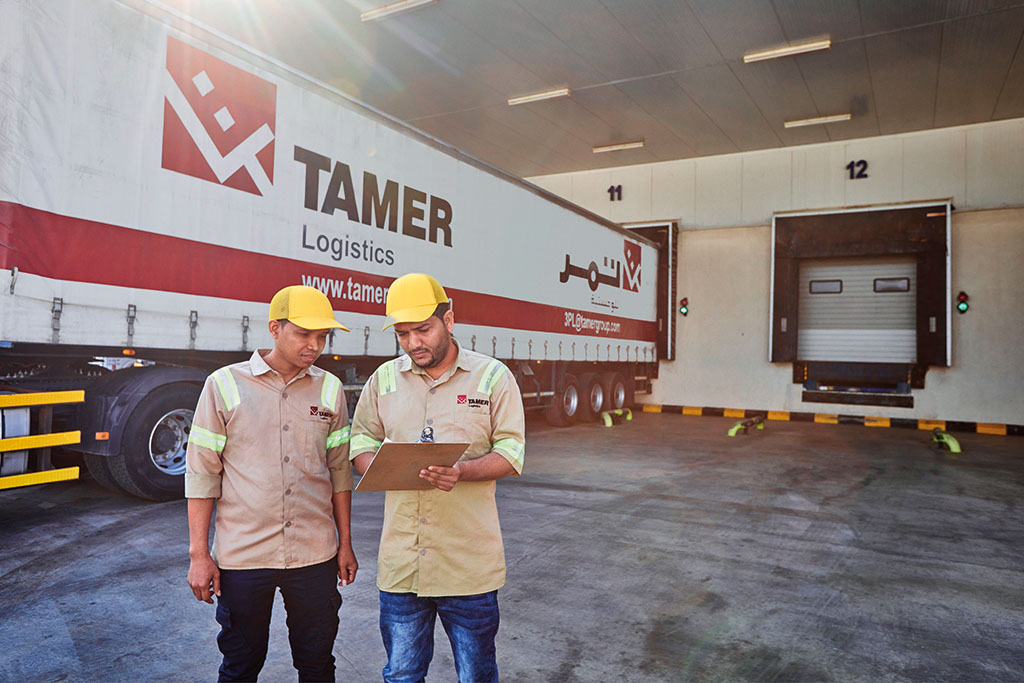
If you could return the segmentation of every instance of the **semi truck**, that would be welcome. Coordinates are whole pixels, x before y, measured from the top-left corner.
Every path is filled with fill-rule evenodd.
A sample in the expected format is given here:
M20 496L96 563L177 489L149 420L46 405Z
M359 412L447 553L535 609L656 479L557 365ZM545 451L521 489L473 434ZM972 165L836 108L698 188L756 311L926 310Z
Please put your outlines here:
M658 361L673 357L675 225L624 228L459 151L157 2L145 0L9 0L0 6L0 383L7 393L84 391L83 401L53 407L54 427L81 431L78 452L92 476L103 485L156 501L180 497L192 412L207 374L271 344L267 328L268 300L284 285L303 284L323 290L349 333L333 333L318 364L339 376L353 395L378 364L401 353L392 331L383 331L386 288L404 272L429 272L444 284L453 303L458 343L502 360L516 374L527 409L542 410L558 426L630 404L656 378ZM0 474L20 476L51 461L21 456L0 461Z

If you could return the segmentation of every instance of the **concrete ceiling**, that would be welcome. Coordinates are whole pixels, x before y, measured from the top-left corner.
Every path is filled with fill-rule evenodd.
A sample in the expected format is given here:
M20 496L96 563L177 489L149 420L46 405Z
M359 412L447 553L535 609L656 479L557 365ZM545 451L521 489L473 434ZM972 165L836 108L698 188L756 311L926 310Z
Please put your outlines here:
M391 0L163 0L167 4L468 153L519 177L866 137L1024 116L1024 0L444 0L398 16L363 24L359 14ZM831 50L744 65L743 53L824 36L832 38ZM572 96L509 107L509 97L559 87L570 87ZM850 122L785 130L785 120L851 112ZM637 139L646 141L643 149L594 154L593 146Z

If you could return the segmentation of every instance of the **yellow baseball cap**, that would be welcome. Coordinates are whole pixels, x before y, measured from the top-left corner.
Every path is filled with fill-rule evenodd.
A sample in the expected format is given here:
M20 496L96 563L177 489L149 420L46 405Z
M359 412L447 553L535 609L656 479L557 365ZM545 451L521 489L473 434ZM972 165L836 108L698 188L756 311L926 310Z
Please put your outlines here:
M399 323L414 323L426 321L434 312L439 304L450 302L445 291L435 278L421 273L411 273L402 276L395 280L388 289L386 300L386 314L391 320L382 330Z
M316 288L296 285L283 288L275 294L270 304L269 319L274 320L286 319L300 327L310 330L317 330L333 328L350 331L335 320L333 309L326 295Z

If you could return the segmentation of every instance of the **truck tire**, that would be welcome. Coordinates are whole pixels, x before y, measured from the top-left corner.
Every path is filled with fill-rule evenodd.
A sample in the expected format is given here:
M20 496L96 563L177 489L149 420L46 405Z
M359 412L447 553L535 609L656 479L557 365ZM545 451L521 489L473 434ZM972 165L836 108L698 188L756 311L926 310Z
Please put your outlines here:
M159 387L148 394L137 406L130 416L123 436L119 453L109 458L109 466L116 482L126 491L140 497L156 501L182 499L184 494L185 452L194 412L200 393L200 386L184 383L177 383Z
M91 454L88 453L83 455L87 471L94 481L95 481L104 488L119 493L126 493L126 491L118 484L110 470L109 463L110 458L106 456Z
M578 421L594 421L605 408L606 399L599 375L595 373L584 373L580 379L580 386L581 402L579 413L577 417Z
M634 408L636 405L636 380L634 376L635 372L633 370L629 370L623 376L622 375L625 387L625 408Z
M578 382L572 374L565 374L552 400L545 413L546 420L553 426L560 427L570 426L575 420L580 408L580 396Z
M614 371L602 373L600 377L601 384L604 391L605 401L604 410L614 410L626 408L629 403L625 381L620 373Z

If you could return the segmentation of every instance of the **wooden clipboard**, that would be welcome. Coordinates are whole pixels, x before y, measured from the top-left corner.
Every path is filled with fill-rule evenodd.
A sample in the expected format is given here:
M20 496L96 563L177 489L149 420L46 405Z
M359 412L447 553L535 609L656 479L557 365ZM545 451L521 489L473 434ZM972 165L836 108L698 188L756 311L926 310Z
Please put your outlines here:
M415 442L411 443L385 442L376 453L354 490L359 491L372 491L427 490L433 488L430 483L419 477L419 472L429 466L440 466L451 467L469 447L469 443L447 443Z

